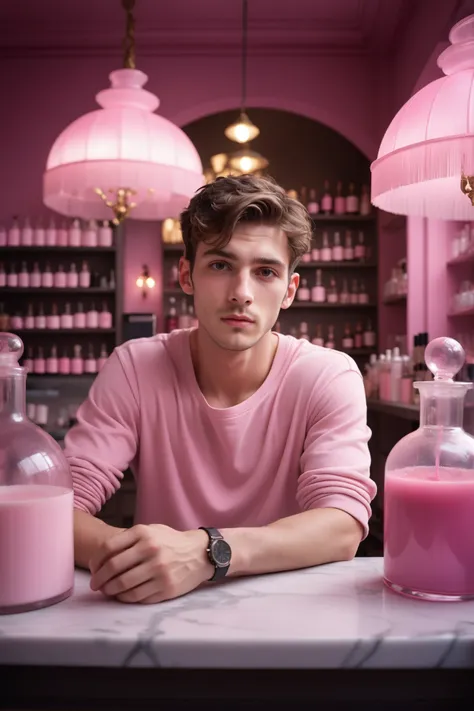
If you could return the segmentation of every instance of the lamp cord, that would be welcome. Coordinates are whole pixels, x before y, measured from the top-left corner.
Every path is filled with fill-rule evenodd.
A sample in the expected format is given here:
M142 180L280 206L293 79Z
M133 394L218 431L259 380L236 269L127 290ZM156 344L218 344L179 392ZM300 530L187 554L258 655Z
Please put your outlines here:
M122 0L122 6L126 12L126 34L123 41L124 59L124 67L126 68L135 69L135 20L133 14L133 9L135 4L135 0Z
M248 13L248 0L242 0L242 86L241 109L241 113L245 112L247 85L247 35Z

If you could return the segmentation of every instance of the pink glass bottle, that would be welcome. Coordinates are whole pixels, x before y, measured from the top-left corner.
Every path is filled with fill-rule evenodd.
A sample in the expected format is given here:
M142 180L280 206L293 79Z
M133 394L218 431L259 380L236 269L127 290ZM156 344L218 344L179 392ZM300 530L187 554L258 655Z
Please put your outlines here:
M60 328L65 329L69 329L74 327L74 321L71 309L71 303L66 303L64 307L64 313L60 317Z
M64 247L68 246L68 229L64 220L61 225L57 230L57 246Z
M36 246L45 246L45 230L44 230L41 218L37 222L33 234L33 244Z
M35 323L34 327L38 329L45 329L46 327L46 317L44 312L44 308L42 303L40 303L39 306L37 315L35 317Z
M45 232L45 242L46 246L57 246L57 232L53 216L51 218L49 224Z
M79 274L79 286L82 288L86 288L90 287L91 276L87 261L83 261L81 270Z
M84 361L81 354L82 346L78 344L75 344L73 350L73 357L71 360L71 373L75 375L83 374L84 370Z
M46 362L44 356L43 348L38 346L37 355L33 361L33 370L35 374L44 374L46 371Z
M97 365L97 361L94 354L94 350L92 344L89 344L87 355L84 361L84 372L92 374L97 372L98 368Z
M60 264L57 270L54 274L54 286L57 288L65 288L67 285L67 276L65 272L62 264Z
M71 364L70 359L68 356L67 349L63 349L63 354L59 360L59 373L65 375L70 374L71 370Z
M81 228L80 223L78 219L74 219L72 223L69 228L68 241L68 245L71 247L81 247Z
M0 336L0 450L3 454L0 472L0 593L0 613L19 613L48 606L59 602L72 594L74 577L73 506L72 480L68 464L60 447L46 432L26 418L26 370L17 364L23 352L23 344L20 337L4 332Z
M98 230L98 245L101 247L111 247L113 243L113 234L112 229L107 221L103 221Z
M21 231L21 235L20 240L22 246L33 246L33 230L31 226L30 221L27 216L24 221L23 227Z
M35 328L35 317L34 313L33 304L29 303L27 307L27 313L24 320L24 328L27 329L31 329Z
M73 262L70 266L70 270L67 274L67 287L70 288L77 288L79 283L79 279L77 271L76 266Z
M33 269L30 275L29 283L30 287L35 288L39 288L41 285L41 273L39 269L39 265L36 261L33 266Z
M103 302L101 311L99 314L99 320L98 324L101 329L108 329L112 328L112 314L109 310L106 302Z
M20 230L18 222L18 217L14 216L12 221L12 225L9 227L7 241L8 246L20 246Z
M474 538L472 531L474 504L474 438L465 432L462 426L465 394L472 386L472 382L460 382L453 379L464 364L464 350L458 342L450 338L437 338L429 343L425 351L426 364L434 376L434 380L414 382L414 387L420 391L420 428L398 441L386 460L384 495L384 580L387 586L404 595L427 600L444 601L474 599Z
M50 351L50 356L46 360L46 373L51 374L58 374L59 366L57 354L57 347L53 344Z
M11 288L12 287L18 287L18 274L15 269L15 265L11 263L9 272L7 275L7 286Z
M51 312L46 318L46 328L51 329L60 329L60 317L58 311L57 303L53 303L51 308Z
M99 324L99 314L95 307L93 302L90 309L86 312L85 316L86 322L85 324L87 328L98 328Z
M22 288L29 287L30 283L30 276L27 267L26 262L23 261L21 265L20 271L18 275L18 286Z
M53 275L51 269L50 264L47 262L45 266L45 269L43 273L42 272L41 283L42 287L46 287L49 288L53 287L54 280L53 279Z
M24 327L24 320L20 312L18 312L10 318L10 326L13 331L22 330Z
M86 328L86 316L83 309L83 304L79 301L77 305L77 310L73 317L73 328Z
M108 355L105 343L104 345L102 343L99 357L97 361L97 370L100 371L105 364L106 360L107 362Z

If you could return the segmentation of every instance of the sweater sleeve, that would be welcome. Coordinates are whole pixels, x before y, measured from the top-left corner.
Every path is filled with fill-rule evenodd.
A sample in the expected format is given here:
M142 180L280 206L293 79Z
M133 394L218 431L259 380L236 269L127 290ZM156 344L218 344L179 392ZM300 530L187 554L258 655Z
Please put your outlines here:
M344 510L360 522L364 530L364 539L368 533L368 522L371 515L371 503L376 493L376 485L370 477L370 455L368 447L371 432L366 423L367 412L365 395L362 378L358 370L350 369L340 373L320 391L313 393L313 407L308 422L297 492L297 500L301 510L328 507Z
M136 385L133 379L133 368L125 369L116 349L108 359L92 385L87 398L80 406L77 413L77 422L66 435L64 452L72 472L75 508L95 515L105 503L120 487L124 472L134 458L138 449L139 427L139 411Z

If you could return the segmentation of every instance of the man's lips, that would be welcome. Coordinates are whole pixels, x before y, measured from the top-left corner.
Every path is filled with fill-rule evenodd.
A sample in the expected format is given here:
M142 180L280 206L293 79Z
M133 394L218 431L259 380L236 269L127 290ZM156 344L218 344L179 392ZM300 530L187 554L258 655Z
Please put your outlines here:
M254 323L254 321L250 318L245 316L233 315L228 315L230 316L223 317L222 320L227 321L235 321L245 323Z

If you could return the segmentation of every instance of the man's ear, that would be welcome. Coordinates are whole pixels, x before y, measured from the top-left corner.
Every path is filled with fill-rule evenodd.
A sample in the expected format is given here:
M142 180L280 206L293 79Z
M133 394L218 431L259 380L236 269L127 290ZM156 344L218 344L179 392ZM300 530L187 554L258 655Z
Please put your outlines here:
M179 261L179 283L183 291L188 295L194 295L194 290L192 280L191 268L191 264L189 260L182 256Z
M296 292L299 285L300 279L300 275L295 272L291 276L287 290L284 298L281 305L281 309L288 309L292 304L295 298Z

